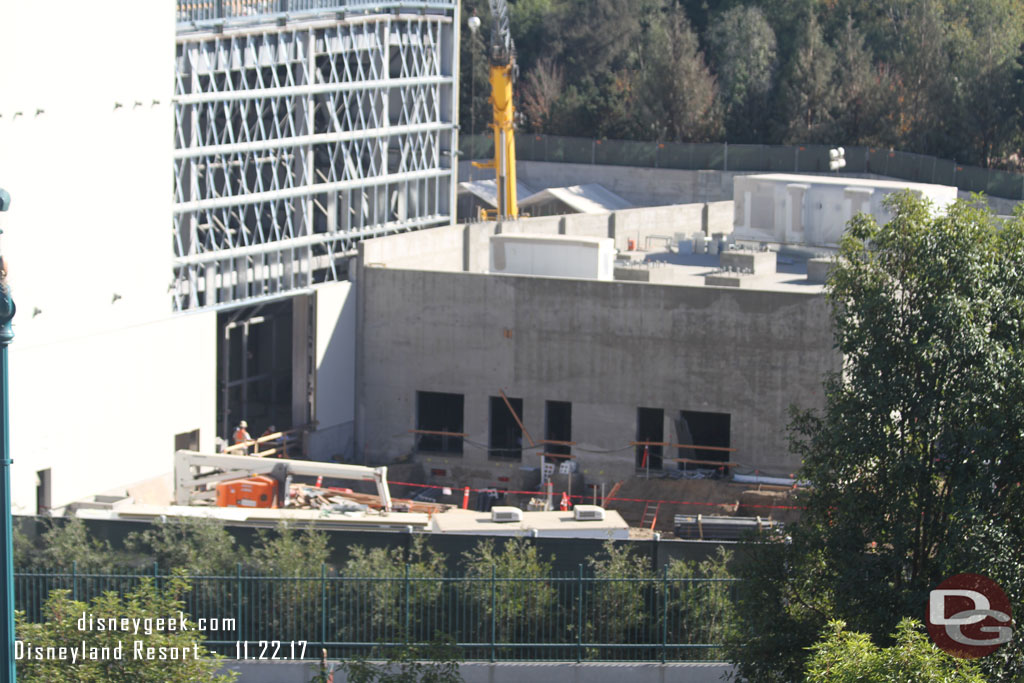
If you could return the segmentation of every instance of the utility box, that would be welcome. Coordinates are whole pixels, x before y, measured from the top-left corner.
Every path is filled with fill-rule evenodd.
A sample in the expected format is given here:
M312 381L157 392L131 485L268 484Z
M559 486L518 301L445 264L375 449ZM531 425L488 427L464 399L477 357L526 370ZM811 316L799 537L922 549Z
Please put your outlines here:
M260 475L249 478L218 483L216 503L218 507L237 507L270 508L277 507L278 489L278 483L271 477Z
M614 280L615 241L611 238L559 235L512 234L501 234L490 237L490 273L506 274Z

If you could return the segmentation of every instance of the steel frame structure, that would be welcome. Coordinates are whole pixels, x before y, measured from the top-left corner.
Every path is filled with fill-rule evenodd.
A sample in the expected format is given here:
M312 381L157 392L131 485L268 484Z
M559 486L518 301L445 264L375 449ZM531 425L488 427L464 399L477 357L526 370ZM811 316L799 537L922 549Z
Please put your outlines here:
M458 25L455 1L409 2L390 2L391 11L365 10L357 14L318 10L294 18L281 13L246 15L246 24L220 24L210 29L199 22L179 23L174 104L174 283L172 287L175 311L236 306L305 291L314 283L347 278L347 263L359 239L451 223L454 216L457 137L457 65ZM352 2L332 2L335 10Z

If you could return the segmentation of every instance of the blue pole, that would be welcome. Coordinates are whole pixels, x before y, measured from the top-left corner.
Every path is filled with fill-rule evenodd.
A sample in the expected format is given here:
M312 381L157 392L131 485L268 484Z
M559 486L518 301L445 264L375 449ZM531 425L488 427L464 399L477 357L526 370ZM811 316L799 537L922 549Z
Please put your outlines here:
M0 255L0 357L0 383L3 387L0 391L0 427L2 431L0 460L0 506L3 515L2 536L0 540L0 562L3 566L3 588L0 594L0 631L4 646L4 662L0 670L0 683L13 683L17 680L14 656L14 644L15 638L12 525L10 486L9 414L8 379L8 346L14 337L11 322L16 310L6 280L6 267ZM0 188L0 211L6 211L10 203L10 195Z

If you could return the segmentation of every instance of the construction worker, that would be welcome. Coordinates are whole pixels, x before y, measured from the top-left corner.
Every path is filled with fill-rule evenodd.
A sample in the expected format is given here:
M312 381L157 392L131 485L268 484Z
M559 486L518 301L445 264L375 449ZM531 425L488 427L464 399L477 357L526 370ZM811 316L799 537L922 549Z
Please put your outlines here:
M233 435L233 441L235 445L247 442L253 440L247 429L247 423L245 420L241 420ZM248 449L246 449L245 453L248 453Z

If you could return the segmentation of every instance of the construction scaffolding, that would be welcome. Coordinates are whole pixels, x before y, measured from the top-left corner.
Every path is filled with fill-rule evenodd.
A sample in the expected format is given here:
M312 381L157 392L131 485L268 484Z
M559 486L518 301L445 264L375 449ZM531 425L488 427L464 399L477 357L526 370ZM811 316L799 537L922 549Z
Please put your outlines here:
M174 310L231 306L298 293L318 282L347 278L347 262L360 239L451 223L455 198L457 27L455 1L389 2L390 12L366 8L366 2L301 3L301 11L282 13L280 3L179 3L174 116Z

